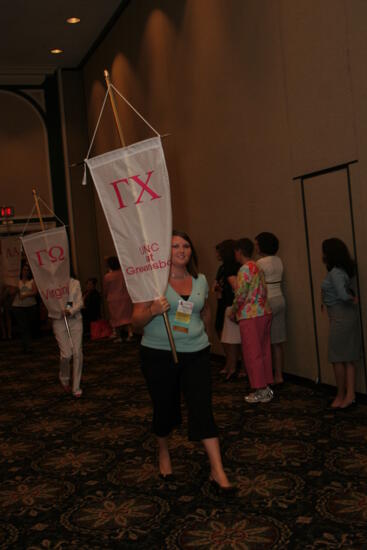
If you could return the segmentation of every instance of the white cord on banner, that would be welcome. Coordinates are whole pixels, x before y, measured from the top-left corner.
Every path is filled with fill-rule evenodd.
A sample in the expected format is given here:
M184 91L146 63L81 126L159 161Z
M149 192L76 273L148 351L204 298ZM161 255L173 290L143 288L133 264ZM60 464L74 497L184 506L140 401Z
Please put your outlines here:
M102 106L97 122L92 138L89 149L85 158L88 159L94 142L95 138L100 122L105 106L107 100L108 94L108 89L107 89Z
M86 165L85 160L88 159L94 142L95 138L101 119L104 110L108 95L109 91L107 89L103 102L102 106L97 122L92 138L87 154L83 163L84 166L83 171L82 186L86 186L87 184L87 169Z
M95 138L101 119L109 93L110 86L125 102L143 121L158 137L161 137L160 133L151 125L123 95L117 90L113 84L109 84L104 99L100 113L97 122L92 138L85 160L88 159L94 142ZM85 186L87 185L86 163L84 161L84 171L82 181L82 185Z
M30 221L30 218L31 220L33 214L36 207L37 206L33 205L33 208L29 217L23 229L21 236L23 237L26 230Z
M65 224L55 213L47 204L39 195L38 198L48 210L51 214L52 213L55 218L64 226L65 226Z
M111 88L120 96L135 113L139 116L154 133L159 137L161 137L160 136L159 132L156 131L153 126L151 126L147 120L142 116L126 98L117 90L113 84L110 84Z

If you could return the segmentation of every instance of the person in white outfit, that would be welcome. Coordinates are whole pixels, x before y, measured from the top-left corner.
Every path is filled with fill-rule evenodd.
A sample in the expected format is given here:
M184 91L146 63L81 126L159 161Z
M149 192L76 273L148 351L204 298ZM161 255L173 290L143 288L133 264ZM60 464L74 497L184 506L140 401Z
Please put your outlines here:
M279 247L279 243L278 239L274 234L267 232L258 234L255 240L255 248L259 258L256 263L264 271L267 288L267 292L269 304L272 311L271 338L272 358L274 373L274 384L283 384L284 344L287 340L286 327L286 305L284 296L282 290L283 268L282 260L276 255Z
M60 313L60 318L52 318L53 331L59 347L60 353L60 362L59 379L66 392L72 390L74 397L79 397L83 394L80 386L83 364L82 339L83 333L83 325L81 311L83 305L83 301L80 282L74 278L70 278L68 299L66 309ZM73 356L73 368L71 386L70 385L71 372L70 363ZM64 314L67 321L70 333L69 335L65 321Z

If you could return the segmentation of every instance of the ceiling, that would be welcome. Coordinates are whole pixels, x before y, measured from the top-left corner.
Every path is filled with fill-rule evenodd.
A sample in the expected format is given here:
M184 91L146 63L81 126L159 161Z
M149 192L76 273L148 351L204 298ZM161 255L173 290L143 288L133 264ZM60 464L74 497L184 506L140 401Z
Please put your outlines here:
M7 0L1 3L0 32L0 84L30 84L42 82L45 75L53 73L57 68L77 68L82 61L101 36L128 4L127 0ZM70 25L65 20L70 17L77 17L81 19L81 23ZM64 53L56 55L50 53L51 48L61 48Z

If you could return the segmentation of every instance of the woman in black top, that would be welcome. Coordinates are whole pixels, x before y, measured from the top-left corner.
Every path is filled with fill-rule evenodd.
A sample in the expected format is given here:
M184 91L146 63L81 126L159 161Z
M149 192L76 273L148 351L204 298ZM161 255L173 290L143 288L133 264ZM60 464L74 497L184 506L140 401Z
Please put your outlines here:
M232 305L234 297L234 291L236 282L236 278L240 265L236 262L234 254L234 247L235 241L231 239L227 239L216 245L216 249L218 257L222 262L217 272L216 279L213 286L213 290L217 297L218 301L215 326L219 339L221 339L222 332L225 319L225 315L226 309ZM222 343L226 358L226 362L225 366L221 372L226 375L226 380L230 380L235 373L237 361L240 355L240 349L237 344Z
M90 334L90 326L91 322L101 319L101 296L97 288L97 278L92 277L87 280L86 289L83 295L84 308L82 310L83 321L84 327L84 333L88 335Z

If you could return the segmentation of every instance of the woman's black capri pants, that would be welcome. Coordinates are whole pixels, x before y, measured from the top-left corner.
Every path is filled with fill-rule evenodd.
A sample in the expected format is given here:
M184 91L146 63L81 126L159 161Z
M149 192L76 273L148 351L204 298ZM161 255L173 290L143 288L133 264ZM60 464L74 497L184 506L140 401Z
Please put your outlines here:
M178 353L178 365L174 364L171 351L159 350L141 346L141 366L153 404L153 432L159 437L165 437L177 426L181 424L181 408L180 395L182 389L188 412L188 431L189 439L195 441L203 439L217 437L218 430L213 417L211 398L210 346L198 352Z

